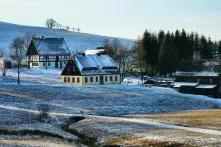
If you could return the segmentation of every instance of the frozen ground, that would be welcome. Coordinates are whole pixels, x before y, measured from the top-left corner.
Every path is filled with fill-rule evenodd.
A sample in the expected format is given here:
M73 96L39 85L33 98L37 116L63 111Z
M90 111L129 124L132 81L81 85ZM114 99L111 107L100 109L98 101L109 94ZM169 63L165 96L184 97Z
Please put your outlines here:
M180 126L173 124L167 124L154 121L149 119L131 118L126 118L122 116L142 114L165 113L189 110L208 109L217 109L221 108L221 100L203 96L181 94L172 89L167 88L149 87L142 87L139 83L139 79L127 78L123 84L112 85L82 86L78 86L69 84L65 84L60 81L60 70L30 69L32 70L24 70L21 75L22 82L19 87L16 82L16 74L15 70L8 70L7 77L0 77L0 125L5 128L24 129L32 130L34 128L40 130L46 130L47 125L39 125L36 120L39 113L39 104L46 104L50 106L49 114L54 117L53 123L50 123L48 131L69 136L66 132L58 131L57 125L65 123L60 117L65 118L78 115L86 117L86 120L73 124L71 128L87 135L90 134L94 137L98 138L98 143L114 142L116 138L122 138L122 144L126 144L131 141L154 140L184 143L192 142L192 144L196 143L200 145L213 144L221 144L219 140L221 133L219 130L202 129L200 128ZM0 142L12 144L9 140L2 140L0 135ZM125 135L130 137L125 139ZM136 142L131 142L130 145ZM130 138L132 134L132 139Z
M118 85L78 86L59 82L59 76L60 70L47 70L41 69L41 70L33 69L32 70L23 72L21 76L23 80L21 85L17 87L16 80L10 79L17 76L14 70L10 70L6 73L12 78L5 78L0 77L0 104L1 112L12 110L18 111L18 107L21 111L38 110L38 105L42 103L49 104L51 108L51 112L57 113L80 114L86 114L106 116L116 116L136 114L171 112L202 109L214 109L221 108L221 100L210 98L206 96L202 96L181 94L172 89L152 87L153 88L143 87L134 83L129 84L125 83ZM0 117L5 117L2 114ZM2 118L1 120L6 120Z

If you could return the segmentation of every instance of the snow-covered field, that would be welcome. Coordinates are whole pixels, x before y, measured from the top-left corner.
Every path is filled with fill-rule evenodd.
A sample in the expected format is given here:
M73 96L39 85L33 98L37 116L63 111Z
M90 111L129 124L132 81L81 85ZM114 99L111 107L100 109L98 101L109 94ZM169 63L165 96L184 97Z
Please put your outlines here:
M11 107L30 110L37 110L38 104L45 103L51 105L51 112L74 114L87 114L107 116L116 116L134 114L159 113L166 112L171 112L202 109L214 109L221 108L221 100L210 98L206 96L188 95L179 93L172 89L155 87L148 88L137 84L137 81L127 84L127 78L125 83L116 85L80 86L73 85L60 82L60 70L31 69L25 71L21 74L22 82L21 86L17 86L15 79L10 79L16 77L16 73L15 70L9 70L7 74L10 78L0 78L0 108L2 105L2 111L7 111L6 107L11 108Z
M34 126L38 127L36 120L39 113L39 107L42 103L50 106L49 114L55 117L55 125L63 123L62 119L58 119L57 117L83 116L87 118L86 120L77 124L73 124L73 127L80 132L85 132L89 134L93 134L97 137L99 142L104 142L105 136L109 139L115 138L119 135L131 134L131 133L137 137L152 139L160 139L164 141L168 139L165 134L171 133L170 138L174 138L169 141L177 141L181 139L182 143L190 140L195 141L198 139L205 144L205 140L210 139L210 143L213 143L213 138L216 142L220 136L220 132L207 129L190 128L173 125L164 124L147 120L142 120L138 118L126 118L122 116L129 115L163 113L191 110L206 109L217 109L221 108L221 100L212 98L205 96L190 95L178 93L174 89L154 87L143 87L140 83L139 78L126 78L122 84L89 86L79 86L62 83L60 80L60 76L61 70L49 69L26 69L21 74L21 85L18 87L16 80L16 69L7 70L7 77L0 77L0 125L10 128L9 126L18 129L22 127L30 130ZM196 138L190 138L186 137L186 134L190 134ZM162 130L166 131L164 135L158 135ZM198 135L206 132L210 136ZM56 132L53 128L51 131ZM52 123L52 129L54 124ZM178 133L180 136L176 136Z

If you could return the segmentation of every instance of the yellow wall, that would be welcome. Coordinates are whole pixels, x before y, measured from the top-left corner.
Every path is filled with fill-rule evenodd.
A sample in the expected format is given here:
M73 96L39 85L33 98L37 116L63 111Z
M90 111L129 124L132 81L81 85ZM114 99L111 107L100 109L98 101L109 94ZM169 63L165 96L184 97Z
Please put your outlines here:
M62 82L69 83L80 85L99 85L100 83L100 77L103 76L104 85L105 84L119 84L121 83L120 79L120 77L121 79L120 74L116 74L118 75L99 75L87 76L62 76ZM77 78L79 78L79 82L77 82ZM112 76L112 82L111 80L111 76ZM74 81L71 80L74 78ZM117 77L117 79L114 78ZM97 76L97 81L96 79ZM91 80L92 77L92 82ZM87 77L87 81L86 79ZM66 82L65 81L66 78ZM69 78L69 82L68 80Z

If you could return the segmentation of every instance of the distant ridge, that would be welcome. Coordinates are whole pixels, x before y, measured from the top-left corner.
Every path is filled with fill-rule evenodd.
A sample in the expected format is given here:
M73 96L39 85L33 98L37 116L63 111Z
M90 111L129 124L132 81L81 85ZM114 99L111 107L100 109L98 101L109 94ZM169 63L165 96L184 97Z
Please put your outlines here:
M86 50L87 49L91 48L95 48L103 45L103 42L107 39L111 39L109 40L116 39L114 38L119 39L122 44L128 46L128 47L132 47L134 43L134 40L130 39L121 38L104 36L100 35L91 34L78 32L73 32L62 30L52 29L48 29L43 27L39 27L22 25L13 24L5 22L0 22L0 47L6 48L6 52L9 52L9 47L10 43L14 38L22 36L26 33L33 33L37 35L38 36L52 37L56 37L65 38L66 41L70 49L70 50L75 51L81 52Z

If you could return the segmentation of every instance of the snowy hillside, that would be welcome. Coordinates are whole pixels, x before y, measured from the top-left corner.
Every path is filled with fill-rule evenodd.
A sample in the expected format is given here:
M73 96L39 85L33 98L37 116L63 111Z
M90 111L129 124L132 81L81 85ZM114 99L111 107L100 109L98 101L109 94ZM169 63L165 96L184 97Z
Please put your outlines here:
M0 22L0 47L4 47L8 52L9 48L9 45L12 40L17 37L24 35L24 33L34 33L38 36L53 37L61 37L65 38L66 41L70 49L70 50L83 51L89 48L95 48L102 45L105 39L115 39L112 37L102 36L90 34L74 32L72 32L61 30L54 30L41 27L26 26L13 24L2 22ZM126 45L130 47L133 45L133 40L119 38L122 44Z

